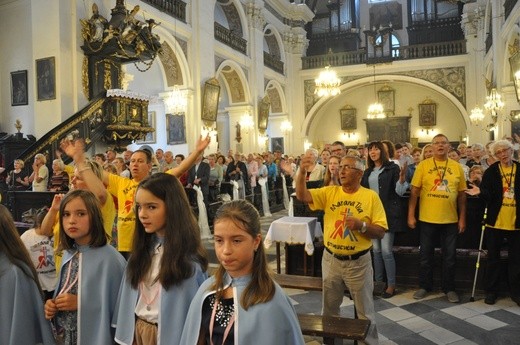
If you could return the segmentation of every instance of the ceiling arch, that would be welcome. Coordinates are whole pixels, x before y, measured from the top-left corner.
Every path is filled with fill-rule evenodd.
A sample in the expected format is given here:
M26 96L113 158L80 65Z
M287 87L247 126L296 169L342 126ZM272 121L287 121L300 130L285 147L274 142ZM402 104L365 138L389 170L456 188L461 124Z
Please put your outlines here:
M376 81L379 83L383 83L388 80L397 81L424 86L442 95L458 109L464 123L466 129L470 126L470 122L466 108L454 95L437 85L422 79L400 75L385 75L383 74L376 77ZM310 130L313 123L320 113L321 108L327 103L341 96L337 96L332 98L327 98L323 97L312 106L302 125L302 132L305 136L309 135ZM365 87L373 81L373 76L367 76L341 85L341 91L351 90L353 89Z

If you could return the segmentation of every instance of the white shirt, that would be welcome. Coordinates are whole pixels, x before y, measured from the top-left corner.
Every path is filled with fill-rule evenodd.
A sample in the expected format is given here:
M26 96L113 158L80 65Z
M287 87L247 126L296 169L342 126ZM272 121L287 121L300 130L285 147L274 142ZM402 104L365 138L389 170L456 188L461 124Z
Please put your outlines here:
M46 291L52 291L55 289L56 281L56 269L54 259L54 253L53 248L54 242L53 237L46 236L37 234L34 228L26 231L20 237L28 251L32 262L37 272L42 289Z

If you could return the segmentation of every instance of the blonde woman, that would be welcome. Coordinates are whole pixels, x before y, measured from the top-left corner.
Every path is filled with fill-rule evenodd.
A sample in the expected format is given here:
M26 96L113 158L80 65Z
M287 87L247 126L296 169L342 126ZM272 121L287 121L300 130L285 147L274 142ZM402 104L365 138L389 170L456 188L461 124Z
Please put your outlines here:
M17 158L14 162L14 170L10 171L6 178L6 182L10 190L17 190L15 191L27 190L30 184L29 179L26 172L23 170L24 166L24 162Z
M32 167L34 172L30 175L29 180L32 184L32 190L41 192L42 191L47 191L47 184L49 176L49 171L46 165L46 157L40 153L35 155L34 160Z

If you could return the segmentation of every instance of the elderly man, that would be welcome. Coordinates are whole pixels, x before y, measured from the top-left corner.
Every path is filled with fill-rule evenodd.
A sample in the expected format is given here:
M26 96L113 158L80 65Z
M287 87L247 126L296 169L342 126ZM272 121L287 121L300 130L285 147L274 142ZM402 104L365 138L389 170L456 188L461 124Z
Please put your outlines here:
M178 165L174 158L172 151L166 151L164 154L164 164L161 165L162 172L165 172L177 166L179 166Z
M351 292L359 319L370 319L371 325L366 340L366 344L378 344L378 339L373 298L373 273L370 250L372 245L371 239L381 239L388 228L385 212L381 201L375 192L360 185L360 181L364 170L363 162L357 157L347 156L341 159L339 170L341 186L329 186L316 189L306 189L306 173L315 165L315 157L309 152L303 158L296 176L296 194L298 199L309 204L310 208L314 210L324 210L324 244L325 248L322 261L323 293L323 315L339 315L345 287Z

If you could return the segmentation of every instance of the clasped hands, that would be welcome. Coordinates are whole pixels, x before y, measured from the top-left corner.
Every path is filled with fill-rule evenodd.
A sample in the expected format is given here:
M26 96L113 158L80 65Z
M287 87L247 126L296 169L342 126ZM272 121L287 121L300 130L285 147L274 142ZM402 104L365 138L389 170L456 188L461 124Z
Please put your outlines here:
M77 310L77 295L72 294L68 293L63 294L59 295L54 299L48 299L45 304L44 308L45 314L45 318L49 320L54 318L58 311L73 311Z

